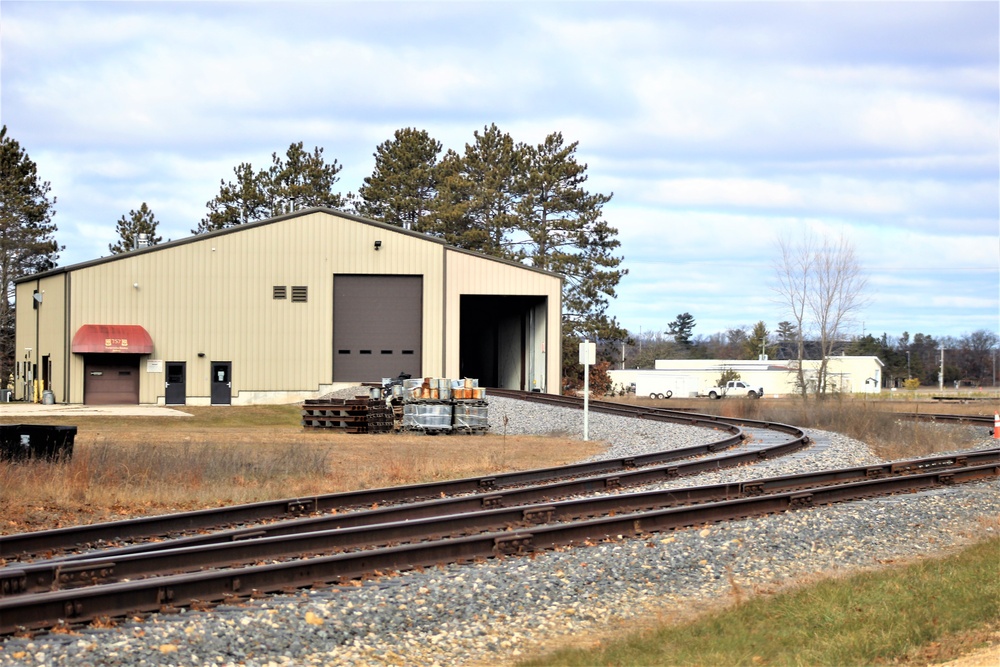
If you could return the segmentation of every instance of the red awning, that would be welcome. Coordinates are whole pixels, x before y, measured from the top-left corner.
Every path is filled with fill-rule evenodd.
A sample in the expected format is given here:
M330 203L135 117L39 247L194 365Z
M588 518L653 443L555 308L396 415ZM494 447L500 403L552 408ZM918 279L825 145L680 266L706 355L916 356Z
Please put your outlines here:
M118 353L149 354L153 353L153 343L149 333L140 325L117 325L89 324L81 326L74 336L72 343L72 353Z

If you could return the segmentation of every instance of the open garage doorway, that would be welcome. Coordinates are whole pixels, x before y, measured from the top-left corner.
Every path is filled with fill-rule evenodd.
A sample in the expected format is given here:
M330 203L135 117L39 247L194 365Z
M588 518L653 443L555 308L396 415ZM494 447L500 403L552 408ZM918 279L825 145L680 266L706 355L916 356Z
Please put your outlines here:
M546 366L547 298L542 296L461 295L460 300L460 372L463 377L478 378L480 386L546 392Z

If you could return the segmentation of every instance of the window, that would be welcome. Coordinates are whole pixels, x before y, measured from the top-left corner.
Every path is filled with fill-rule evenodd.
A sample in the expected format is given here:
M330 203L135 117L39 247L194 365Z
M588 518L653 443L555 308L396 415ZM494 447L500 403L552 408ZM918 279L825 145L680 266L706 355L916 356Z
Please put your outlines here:
M307 302L308 298L308 286L292 286L292 296L291 298L292 302Z
M287 290L286 286L273 286L273 299L287 299Z

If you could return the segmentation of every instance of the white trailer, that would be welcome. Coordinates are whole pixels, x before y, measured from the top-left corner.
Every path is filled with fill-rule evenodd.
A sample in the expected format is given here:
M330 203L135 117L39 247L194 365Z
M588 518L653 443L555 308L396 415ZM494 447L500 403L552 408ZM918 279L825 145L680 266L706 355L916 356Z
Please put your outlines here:
M692 393L697 392L697 387L695 379L687 375L679 375L674 373L659 371L638 371L635 377L636 397L648 397L654 399L668 399L672 396L688 396Z

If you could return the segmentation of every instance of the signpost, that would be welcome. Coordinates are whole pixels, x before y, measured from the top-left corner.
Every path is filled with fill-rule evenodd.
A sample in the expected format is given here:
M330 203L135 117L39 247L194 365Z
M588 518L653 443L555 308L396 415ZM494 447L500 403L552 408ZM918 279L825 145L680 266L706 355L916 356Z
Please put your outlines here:
M589 441L589 370L590 366L596 364L596 343L591 343L586 339L579 345L579 361L584 367L584 380L583 441Z

